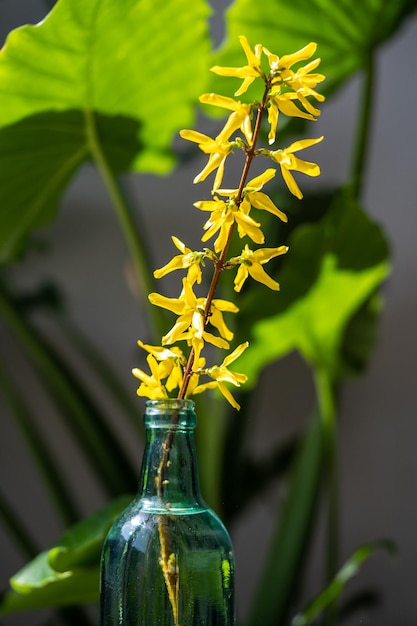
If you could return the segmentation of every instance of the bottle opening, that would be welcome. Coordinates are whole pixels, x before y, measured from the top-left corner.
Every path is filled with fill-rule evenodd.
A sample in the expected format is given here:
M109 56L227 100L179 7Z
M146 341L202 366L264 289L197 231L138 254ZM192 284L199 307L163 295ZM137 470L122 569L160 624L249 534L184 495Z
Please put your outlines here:
M173 428L177 427L194 428L196 421L196 416L194 411L195 405L194 401L189 399L180 400L176 399L160 399L156 400L149 400L146 402L145 425L152 428L165 428L169 427Z

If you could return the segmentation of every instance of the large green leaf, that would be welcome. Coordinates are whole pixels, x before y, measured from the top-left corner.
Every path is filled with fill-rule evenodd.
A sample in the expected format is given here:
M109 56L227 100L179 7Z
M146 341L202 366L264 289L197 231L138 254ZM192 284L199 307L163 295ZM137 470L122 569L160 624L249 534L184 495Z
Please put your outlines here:
M129 496L123 496L107 505L90 517L68 530L57 544L49 550L42 552L12 577L10 581L11 589L0 596L0 615L32 609L63 606L96 602L99 594L99 564L103 542L112 523L133 498Z
M207 28L208 7L206 1L161 0L59 0L44 21L35 26L24 26L10 33L0 55L0 259L9 256L26 233L51 219L62 191L77 168L99 150L115 172L128 169L165 172L173 163L170 147L173 136L181 127L192 125L194 104L206 83L209 47Z
M361 68L372 50L396 30L406 15L417 8L414 0L340 0L264 0L258 3L251 0L235 0L227 14L227 31L226 46L219 51L216 63L226 66L241 66L245 64L243 53L238 41L238 35L245 34L252 45L261 43L279 55L288 54L301 48L311 41L318 42L318 55L322 60L321 69L328 78L325 85L326 90L334 89L356 71ZM214 78L214 91L227 89L224 77L220 81ZM237 88L238 81L234 80L233 84L229 85L231 89Z
M285 265L279 277L282 291L274 299L272 311L268 316L268 304L272 298L263 298L263 317L254 324L249 348L239 360L239 368L249 376L249 380L254 384L261 369L270 362L281 357L294 350L298 350L311 365L323 367L334 377L340 376L342 369L341 353L346 329L350 327L350 337L360 340L362 335L352 330L352 319L374 293L388 273L388 247L380 227L371 221L347 194L340 194L323 219L311 225L302 225L294 231L289 244L290 248ZM259 301L259 293L256 289L252 296L254 307ZM369 323L368 318L358 316L358 323Z

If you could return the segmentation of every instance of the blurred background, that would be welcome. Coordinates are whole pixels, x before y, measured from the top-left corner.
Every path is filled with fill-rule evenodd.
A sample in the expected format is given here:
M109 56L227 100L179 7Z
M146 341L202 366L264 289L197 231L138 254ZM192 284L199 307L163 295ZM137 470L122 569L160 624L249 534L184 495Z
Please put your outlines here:
M378 60L378 102L373 126L371 163L364 191L364 204L374 219L383 225L392 247L392 273L384 289L385 304L377 346L365 375L344 385L340 418L341 558L345 558L358 545L377 538L393 538L399 549L393 560L382 554L368 561L355 585L378 589L383 604L370 613L366 611L353 623L383 626L415 626L417 619L415 584L417 501L417 398L416 394L417 314L416 274L417 268L417 216L415 194L417 171L416 77L417 19L412 19L380 52ZM125 247L110 204L96 173L86 166L68 191L55 224L41 232L49 253L18 264L14 270L15 283L30 290L43 281L59 281L73 319L110 361L135 397L136 384L130 373L140 357L135 342L145 334L143 312L129 286L129 266ZM200 216L190 208L196 196L191 182L200 165L195 160L163 178L143 174L130 181L131 192L146 218L145 228L157 264L164 263L171 255L170 235L187 238L187 231L200 227ZM0 450L0 490L14 502L18 511L29 520L34 536L47 548L62 532L32 466L16 426L0 397L1 425ZM314 400L308 370L295 354L264 372L261 383L273 398L279 397L280 416L271 423L266 405L253 440L254 453L261 454L272 442L295 431ZM54 414L22 358L0 324L0 351L18 371L26 399L42 407L42 425L49 440L59 447L61 461L71 481L73 491L87 515L103 504L104 498L62 425L54 419ZM321 165L323 183L345 181L358 97L358 78L352 79L330 103L321 105L322 114L314 130L326 138L315 150L314 160ZM232 530L237 559L238 605L243 614L265 552L278 495L270 489ZM37 0L0 0L0 42L4 41L8 31L22 24L39 22L47 12L47 3ZM22 558L0 525L0 588L4 588L10 575L23 565ZM141 453L124 424L119 424L123 439L139 471ZM1 622L9 626L44 623L43 614L9 617ZM217 0L212 24L218 43L222 39L224 2ZM312 592L317 591L318 559L313 556L307 582ZM323 544L323 530L318 529L314 549L318 557ZM144 404L137 400L139 421ZM58 332L52 325L47 331L52 334Z

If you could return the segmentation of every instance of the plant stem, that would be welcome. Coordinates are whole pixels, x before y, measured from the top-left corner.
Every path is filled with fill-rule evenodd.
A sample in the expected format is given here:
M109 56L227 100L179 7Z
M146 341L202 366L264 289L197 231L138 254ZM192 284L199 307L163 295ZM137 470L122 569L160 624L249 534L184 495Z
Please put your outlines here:
M338 472L336 430L336 412L333 386L331 377L325 367L317 366L314 371L315 383L323 434L324 458L324 476L326 481L327 501L327 527L326 568L325 572L326 584L330 584L338 570L339 558L339 509L338 486ZM332 602L327 609L324 622L325 626L336 626L336 604Z
M100 142L98 135L93 111L87 108L85 112L86 130L90 151L113 205L123 233L132 260L138 293L140 295L149 293L155 290L155 285L144 238L140 236L139 230L135 224L133 216L119 184L109 164ZM143 298L146 303L146 313L149 320L149 325L153 339L157 339L164 333L163 316L160 311L150 304L147 297Z
M267 81L262 100L259 106L253 134L252 144L246 151L246 157L237 193L235 199L236 206L239 207L243 199L243 193L249 172L251 164L255 156L256 145L259 135L262 120L266 109L268 96L270 89L270 85ZM234 222L229 230L227 240L218 260L215 262L213 274L206 300L203 316L203 324L207 325L210 315L211 307L214 296L221 274L225 267L225 262L235 226ZM195 355L192 347L184 372L183 383L178 395L178 399L183 399L186 395L187 389L193 373L192 371Z
M365 173L367 156L369 147L371 130L371 119L373 111L373 107L375 87L375 65L374 54L371 52L367 58L364 70L362 96L361 107L359 115L359 120L357 128L356 141L351 170L351 185L354 198L359 200L363 187Z
M169 559L172 555L172 544L165 516L160 516L159 523L159 533L161 549L161 556L160 560L172 608L175 626L178 626L178 609L176 597L177 586L179 581L179 572L170 573L169 566ZM269 82L265 86L264 96L258 110L253 136L252 145L247 148L245 161L235 201L238 208L243 198L243 192L252 161L255 156L255 149L263 115L266 109L268 95L270 87ZM214 269L205 304L203 315L203 324L207 324L210 316L211 306L220 276L225 267L226 256L230 245L234 229L234 223L229 230L225 246L214 265ZM162 451L160 463L158 468L157 487L158 496L162 496L170 452L175 434L175 426L179 418L179 414L174 412L172 419L172 425L162 445ZM192 376L195 353L192 347L187 362L184 372L182 385L177 398L181 400L185 398L188 386Z

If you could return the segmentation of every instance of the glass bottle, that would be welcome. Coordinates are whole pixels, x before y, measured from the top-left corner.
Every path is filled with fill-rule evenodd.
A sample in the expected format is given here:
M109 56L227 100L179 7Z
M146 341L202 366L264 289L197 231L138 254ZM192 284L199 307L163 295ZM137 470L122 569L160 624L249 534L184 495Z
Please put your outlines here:
M235 625L234 608L234 566L233 551L229 535L218 517L205 503L200 494L193 433L196 422L194 403L190 400L149 400L146 404L145 421L147 436L138 495L110 529L103 549L101 571L101 626L231 626Z

